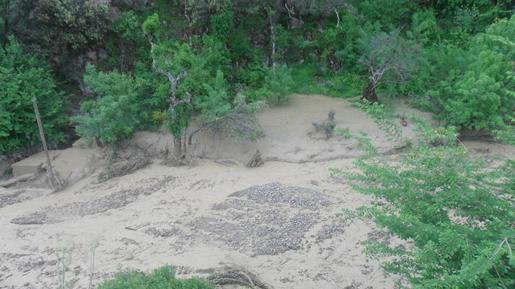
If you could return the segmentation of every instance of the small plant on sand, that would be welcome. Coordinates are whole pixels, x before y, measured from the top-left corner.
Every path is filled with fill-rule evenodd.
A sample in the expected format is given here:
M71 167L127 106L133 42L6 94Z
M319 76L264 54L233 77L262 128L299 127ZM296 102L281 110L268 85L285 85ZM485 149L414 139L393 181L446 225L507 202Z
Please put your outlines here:
M338 136L342 137L344 139L350 139L352 138L352 134L348 128L336 128L335 130L335 134Z
M325 134L326 138L327 139L331 138L334 134L336 126L335 117L335 112L331 110L328 114L328 119L325 121L320 123L318 122L313 122L312 124L317 132L322 132Z
M196 278L184 279L184 280L176 278L174 268L167 266L157 269L149 274L137 271L122 272L116 275L114 279L106 281L98 286L97 289L214 289L215 287L207 281L202 279Z
M67 281L66 272L70 269L69 267L72 261L71 248L62 248L58 250L57 250L56 254L57 258L57 268L58 284L58 289L66 289L70 288L69 283L69 281Z
M438 136L433 136L426 129L420 137L424 139L409 152L401 155L397 161L391 162L382 157L364 158L355 162L358 172L345 174L354 189L364 194L370 195L379 200L368 212L378 225L385 228L402 239L411 241L414 246L410 248L398 247L394 248L380 242L368 242L367 251L377 257L391 256L383 265L387 272L397 274L409 281L414 288L513 288L515 284L515 257L512 252L512 247L515 241L515 230L513 224L515 217L515 204L513 198L515 191L515 162L510 161L497 168L487 167L485 162L471 158L464 148L455 146L455 142L442 143L437 146L432 145L431 141L444 135L453 135L453 129L448 133L441 133L442 128Z
M385 132L387 138L394 140L400 140L402 136L402 131L399 125L394 121L394 117L393 112L384 105L376 102L372 103L364 99L358 103L358 107L362 109L367 115L371 117L379 128L380 129Z

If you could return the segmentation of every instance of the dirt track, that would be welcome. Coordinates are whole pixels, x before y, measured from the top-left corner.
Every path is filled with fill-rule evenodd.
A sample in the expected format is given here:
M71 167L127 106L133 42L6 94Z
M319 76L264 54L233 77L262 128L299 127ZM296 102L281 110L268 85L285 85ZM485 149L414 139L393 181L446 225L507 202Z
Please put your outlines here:
M166 264L177 266L179 276L199 275L224 266L241 267L255 274L274 288L393 288L395 277L385 277L376 261L370 260L364 255L360 242L372 238L401 243L379 230L370 222L345 220L336 216L342 209L354 209L369 204L369 199L352 191L344 181L332 178L328 171L332 168L352 170L352 160L360 154L354 141L336 137L326 141L313 133L311 122L323 120L330 109L335 110L338 127L347 128L353 133L364 129L384 153L395 146L380 133L372 121L345 101L318 96L294 96L290 105L265 111L260 116L267 137L254 144L233 143L206 136L195 149L199 155L207 159L200 159L191 167L168 167L155 160L154 164L130 174L99 183L96 176L89 176L57 194L0 192L0 196L10 196L0 209L0 288L57 288L63 272L70 288L87 288L90 278L94 284L122 269L150 270ZM157 153L168 143L165 135L142 133L135 137L134 144ZM262 167L250 169L240 164L257 149L267 158L284 158L293 162L269 161ZM513 150L494 145L488 154L512 154ZM481 148L481 144L473 143L473 149Z

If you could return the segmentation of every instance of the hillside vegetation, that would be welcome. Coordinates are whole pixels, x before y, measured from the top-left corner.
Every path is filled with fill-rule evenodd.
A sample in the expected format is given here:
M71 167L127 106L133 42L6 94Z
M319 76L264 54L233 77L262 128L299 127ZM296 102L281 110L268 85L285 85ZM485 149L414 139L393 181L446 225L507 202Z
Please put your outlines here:
M173 145L165 164L179 167L191 163L192 146L205 131L230 139L254 141L265 136L258 113L268 107L282 108L294 102L292 94L325 95L337 98L353 98L353 104L371 117L393 142L403 138L397 119L414 126L418 136L387 152L379 152L367 134L336 126L334 111L330 111L327 120L312 125L326 134L323 153L338 149L334 136L355 141L367 156L356 155L355 170L332 170L336 178L342 177L352 189L373 199L372 205L343 212L344 217L372 219L380 227L405 241L409 246L395 246L378 241L366 242L367 253L382 260L385 271L396 275L400 287L427 288L515 288L515 261L512 250L515 240L515 166L513 160L484 161L475 157L461 142L466 135L485 136L488 141L515 145L515 15L512 1L502 0L179 0L0 0L0 157L14 158L39 149L40 140L33 113L33 99L39 104L47 140L52 148L68 146L80 137L112 153L139 131L168 131ZM206 279L177 279L172 267L163 267L149 274L137 271L121 273L99 285L102 289L135 288L215 288ZM392 115L389 104L401 99L416 108L430 113L435 121L430 124L412 115ZM304 125L317 120L303 120L295 132L307 139ZM296 145L288 144L284 151L298 153ZM275 156L264 161L289 162Z
M366 1L341 0L257 1L234 0L198 1L119 1L57 0L20 1L2 0L0 4L2 81L0 120L0 152L6 153L16 152L38 144L38 138L33 124L22 116L30 112L30 100L35 96L41 104L49 139L55 144L80 136L94 139L105 145L114 145L138 130L165 125L177 139L177 157L186 151L186 131L193 117L200 117L206 127L222 122L236 131L238 135L255 135L253 128L230 126L239 119L232 112L244 103L267 102L273 104L286 103L290 92L329 94L340 97L360 96L372 102L398 97L408 97L412 104L433 112L443 124L456 126L460 130L486 131L508 141L511 136L515 105L513 68L515 23L511 1L416 1L394 0ZM66 135L59 133L65 127Z

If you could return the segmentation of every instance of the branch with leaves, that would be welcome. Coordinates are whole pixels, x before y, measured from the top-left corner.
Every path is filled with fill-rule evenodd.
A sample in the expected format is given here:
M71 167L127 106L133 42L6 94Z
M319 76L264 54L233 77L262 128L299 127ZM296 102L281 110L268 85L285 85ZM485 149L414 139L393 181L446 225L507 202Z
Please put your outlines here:
M362 56L357 62L366 67L368 75L368 82L363 92L363 98L371 102L378 102L377 90L386 75L390 75L394 82L396 77L399 82L404 82L416 68L418 55L418 47L405 40L399 35L400 31L396 30L389 33L381 32L363 36L360 41L362 52Z

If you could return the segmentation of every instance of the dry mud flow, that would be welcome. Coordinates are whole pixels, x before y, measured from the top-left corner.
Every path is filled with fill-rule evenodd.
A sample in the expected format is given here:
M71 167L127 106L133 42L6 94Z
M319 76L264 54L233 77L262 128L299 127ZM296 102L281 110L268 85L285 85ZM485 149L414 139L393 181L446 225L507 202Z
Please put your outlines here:
M62 191L53 194L44 189L24 188L0 189L0 288L58 288L61 279L65 280L69 288L88 288L124 269L151 270L167 264L175 266L179 277L198 275L204 276L215 269L234 267L250 272L273 288L394 288L395 276L385 276L376 260L369 259L363 252L361 242L371 238L400 245L406 245L378 229L369 221L344 219L336 215L343 209L355 209L370 203L370 199L351 190L344 180L331 177L330 168L352 170L352 161L361 154L354 141L335 136L328 140L313 131L312 122L325 120L330 109L336 112L337 128L348 128L351 132L366 131L382 153L393 152L396 145L387 139L369 118L346 101L319 96L294 95L289 105L268 109L259 115L267 137L255 143L232 142L207 135L199 136L193 149L199 157L191 166L173 167L163 165L160 158L171 142L167 134L144 132L136 135L130 146L144 152L152 162L127 162L117 165L127 168L128 175L118 176L98 159L96 172L76 181ZM514 149L501 145L472 142L470 150L494 159L498 157L513 157ZM77 165L83 172L94 172L90 167L80 166L72 155L85 156L79 149L71 149L59 168L73 174ZM243 166L257 148L261 151L266 164L256 169ZM409 124L405 135L413 136Z

